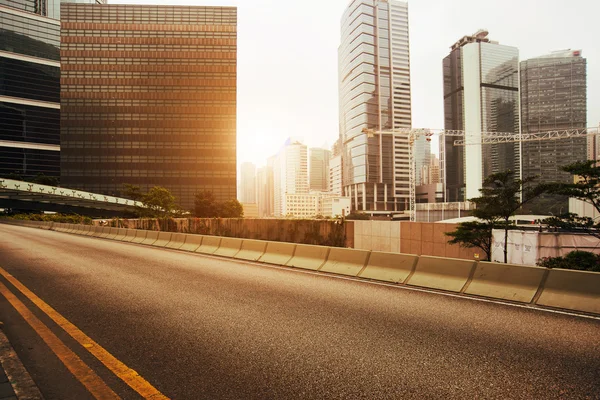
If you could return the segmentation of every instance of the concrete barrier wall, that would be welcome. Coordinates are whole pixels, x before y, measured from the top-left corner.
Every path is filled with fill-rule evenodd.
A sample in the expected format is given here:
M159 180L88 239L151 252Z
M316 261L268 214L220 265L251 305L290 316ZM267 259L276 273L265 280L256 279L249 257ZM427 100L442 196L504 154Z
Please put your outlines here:
M313 270L318 270L325 262L329 253L330 248L322 246L305 245L297 244L294 255L290 261L285 265L288 266Z
M419 258L415 255L381 252L371 252L367 266L360 274L360 277L365 278L396 283L404 283L407 278L413 271Z
M600 273L595 272L554 269L549 271L548 277L545 283L540 296L536 303L539 305L567 309L600 314Z
M200 235L185 234L185 241L183 245L179 248L181 250L193 252L197 251L201 245L204 239L204 236ZM215 249L218 248L218 243Z
M196 249L195 252L205 254L212 254L218 250L221 242L222 237L204 235L203 237L201 246Z
M473 277L464 293L468 294L520 302L529 303L532 301L539 287L546 270L546 268L506 264L482 262L477 264Z
M147 235L149 231L143 230L136 230L135 235L135 236L131 241L131 243L137 243L141 244L146 238Z
M480 258L484 257L480 249L466 249L456 245L447 243L450 238L444 234L456 230L457 224L414 222L400 222L400 253L440 257L474 260L475 254L479 254Z
M251 261L255 261L259 260L264 253L268 242L255 240L244 239L240 250L234 257L237 259L241 259Z
M242 243L242 239L234 238L222 237L219 248L212 254L224 257L234 257L238 253L241 248Z
M292 243L278 242L267 242L267 246L264 254L258 261L271 264L284 265L290 261L294 254L296 244Z
M325 263L319 270L324 272L328 272L352 276L357 276L365 266L370 254L370 251L352 249L332 248Z
M146 245L152 245L156 240L157 242L158 238L160 232L158 231L146 231L147 233L145 239L140 243Z
M131 242L135 239L137 232L137 230L133 229L127 229L126 232L127 232L125 237L122 240L122 241L127 242Z
M453 259L434 257L420 256L414 274L408 279L407 284L411 285L456 292L460 292L467 282L476 263L477 262L458 259Z
M124 241L124 240L127 236L127 229L123 228L118 228L118 233L114 240L119 241Z
M107 238L110 234L111 227L105 226L104 228L103 226L101 233L99 235L100 238Z
M175 249L179 249L185 243L186 235L182 233L173 233L171 237L170 242L165 246L168 248Z
M111 227L108 236L105 238L112 240L114 240L118 234L119 232L119 228Z
M153 246L160 247L166 247L169 242L170 242L172 234L171 232L159 232L157 240L152 244Z

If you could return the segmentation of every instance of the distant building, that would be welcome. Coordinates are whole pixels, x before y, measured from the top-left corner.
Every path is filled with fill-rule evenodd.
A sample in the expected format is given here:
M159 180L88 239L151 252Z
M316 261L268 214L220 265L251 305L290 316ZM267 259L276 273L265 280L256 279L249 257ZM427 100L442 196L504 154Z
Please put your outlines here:
M352 210L386 214L407 209L409 201L409 189L408 136L398 134L371 134L364 129L377 131L411 127L411 104L408 13L408 3L394 0L352 0L344 13L341 22L341 42L338 53L339 78L340 130L343 146L343 193L352 199Z
M259 217L263 218L268 217L272 217L274 214L274 187L273 166L275 161L275 157L270 157L266 166L258 169L257 176L257 200L259 212Z
M156 185L170 189L183 209L192 209L195 193L204 190L212 191L219 202L236 198L236 130L237 10L233 7L193 7L189 6L62 4L61 46L61 183L66 186L97 193L118 194L125 184L139 185L144 191Z
M239 194L238 198L241 203L250 203L252 204L257 203L256 187L257 183L256 176L256 166L252 163L246 162L241 164L240 169L240 179Z
M519 77L518 48L502 45L489 40L487 31L482 30L462 38L451 47L451 53L443 59L445 130L466 130L466 145L461 147L454 146L454 137L448 136L441 141L442 171L442 180L445 187L446 202L459 202L479 196L483 181L490 174L511 169L520 176L520 165L519 144L511 143L491 145L482 145L482 132L505 132L517 134L519 130Z
M425 136L420 136L414 141L413 148L413 154L415 162L415 170L416 174L415 179L416 186L424 184L429 181L429 166L431 158L431 145L430 138ZM425 172L428 175L424 175ZM425 168L425 171L422 169Z
M21 177L28 180L40 174L56 178L60 177L60 0L38 1L13 1L1 0L0 5L0 177Z
M439 158L435 155L431 155L430 163L428 171L429 174L427 184L434 184L441 183L440 168L440 163Z
M587 128L587 96L586 59L582 57L580 49L556 52L520 62L521 88L521 109L522 133L526 134L556 130ZM580 138L526 142L522 142L523 176L539 176L539 182L570 182L572 178L570 174L561 170L562 166L587 159L587 141L585 137Z
M329 190L329 168L331 153L329 150L318 148L311 148L309 151L309 190L320 191L325 192Z
M342 196L342 158L341 154L330 158L329 169L329 187L331 192Z
M274 187L274 216L284 216L289 213L288 206L288 195L301 195L308 194L309 190L308 173L307 146L298 141L300 140L289 138L276 156L273 167Z
M332 218L344 217L350 214L351 210L351 200L349 197L337 196L324 196L321 201L321 207L320 214L325 217Z
M260 218L258 205L255 203L241 203L244 213L244 218Z

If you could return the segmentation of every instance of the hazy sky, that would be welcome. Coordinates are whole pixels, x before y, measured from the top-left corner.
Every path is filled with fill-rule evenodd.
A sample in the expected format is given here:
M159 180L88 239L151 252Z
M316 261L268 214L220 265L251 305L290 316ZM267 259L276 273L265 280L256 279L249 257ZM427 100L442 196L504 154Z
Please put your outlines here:
M301 137L309 147L330 146L338 137L338 95L337 52L340 36L340 19L350 0L301 0L297 1L265 0L109 0L110 4L228 5L238 7L238 115L237 126L238 162L251 161L259 166L265 164L267 157L277 152L288 136ZM587 62L588 84L588 126L597 126L600 121L600 50L598 20L600 0L409 0L411 74L413 127L443 128L442 60L456 40L481 28L487 29L491 40L519 48L521 60L563 49L582 49Z

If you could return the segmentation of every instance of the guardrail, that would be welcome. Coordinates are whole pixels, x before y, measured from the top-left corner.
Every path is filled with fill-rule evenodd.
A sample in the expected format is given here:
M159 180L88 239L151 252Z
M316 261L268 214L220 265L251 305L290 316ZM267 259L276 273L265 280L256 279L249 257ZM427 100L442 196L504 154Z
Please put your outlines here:
M223 237L103 227L91 227L83 225L33 221L1 220L5 223L80 235L104 238L224 257L312 270L418 287L441 290L473 296L497 299L552 308L565 309L600 315L600 273L584 271L567 270L434 257L299 244Z

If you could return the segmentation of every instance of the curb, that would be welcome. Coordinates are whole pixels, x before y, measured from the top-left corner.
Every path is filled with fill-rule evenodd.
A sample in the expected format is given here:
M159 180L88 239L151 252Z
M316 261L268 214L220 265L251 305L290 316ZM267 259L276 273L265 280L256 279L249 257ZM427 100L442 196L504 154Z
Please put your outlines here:
M23 365L2 329L0 329L0 362L9 381L16 397L9 396L4 398L8 399L15 398L19 400L42 400L44 399L37 386ZM0 382L0 386L6 384Z

